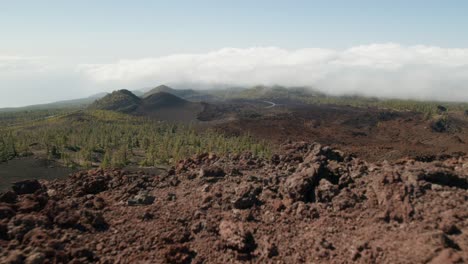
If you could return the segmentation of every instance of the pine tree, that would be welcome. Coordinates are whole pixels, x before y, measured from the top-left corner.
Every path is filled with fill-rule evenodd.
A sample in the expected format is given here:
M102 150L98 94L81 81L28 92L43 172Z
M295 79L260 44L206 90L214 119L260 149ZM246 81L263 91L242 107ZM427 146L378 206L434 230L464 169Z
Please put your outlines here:
M111 164L112 159L111 154L109 149L106 149L103 159L101 163L101 167L104 168L108 168L112 165Z

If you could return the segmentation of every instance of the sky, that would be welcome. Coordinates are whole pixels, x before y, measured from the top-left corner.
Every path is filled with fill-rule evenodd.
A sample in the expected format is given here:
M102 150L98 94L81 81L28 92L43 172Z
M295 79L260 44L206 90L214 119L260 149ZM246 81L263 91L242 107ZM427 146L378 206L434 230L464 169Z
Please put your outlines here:
M395 0L391 1L366 0L290 1L261 0L213 1L202 0L138 1L101 0L59 1L44 0L40 1L0 0L0 107L20 106L82 97L105 91L125 88L131 90L154 86L164 83L197 87L231 85L277 84L287 86L308 86L333 94L358 94L387 97L468 101L468 35L466 31L468 24L468 1Z

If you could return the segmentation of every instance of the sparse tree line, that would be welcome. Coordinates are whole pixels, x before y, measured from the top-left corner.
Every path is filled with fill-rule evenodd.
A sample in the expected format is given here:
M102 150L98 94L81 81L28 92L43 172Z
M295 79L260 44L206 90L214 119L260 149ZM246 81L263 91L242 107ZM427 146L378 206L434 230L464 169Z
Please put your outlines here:
M5 161L13 158L19 155L16 149L14 137L10 134L5 134L0 137L0 161Z
M123 167L130 163L136 163L143 166L153 166L165 164L171 164L191 155L207 152L214 152L220 154L249 151L258 156L269 156L270 152L265 143L254 139L247 135L234 137L230 137L216 133L210 130L200 131L191 126L162 123L142 118L138 118L105 111L90 111L77 114L43 121L30 127L15 128L0 130L0 161L8 160L17 156L30 153L41 154L49 159L61 161L64 165L89 167L98 165L102 167Z
M398 99L386 99L368 98L357 96L323 96L319 97L303 98L303 101L312 104L324 104L347 105L357 107L370 107L383 108L401 111L410 111L422 113L428 118L441 114L441 105L444 105L445 111L467 111L468 107L468 103L457 103L453 102L449 103L445 103L428 101L406 100Z
M0 112L0 127L8 126L27 122L36 120L40 120L69 113L73 109L45 109L43 110L30 110L6 112Z

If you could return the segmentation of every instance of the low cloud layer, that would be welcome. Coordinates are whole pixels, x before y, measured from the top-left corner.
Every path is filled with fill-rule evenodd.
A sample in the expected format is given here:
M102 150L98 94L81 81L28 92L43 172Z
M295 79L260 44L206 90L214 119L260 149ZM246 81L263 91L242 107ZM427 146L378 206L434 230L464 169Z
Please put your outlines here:
M0 53L0 74L4 75L13 73L17 72L32 71L36 72L46 70L47 64L43 62L47 59L44 57L35 57L21 56L1 55Z
M200 54L182 54L153 58L147 58L132 60L123 60L105 64L84 64L83 58L74 58L34 56L20 56L0 53L0 107L28 105L82 97L101 92L125 88L132 90L151 87L161 84L197 88L204 87L270 85L297 86L307 86L331 94L356 94L381 97L462 101L468 102L468 49L455 49L426 46L405 46L390 43L359 46L343 50L312 48L296 50L289 50L272 47L260 47L243 49L227 48Z
M257 85L309 86L331 94L359 94L371 96L422 99L432 99L458 101L468 101L468 49L450 49L427 46L405 46L391 43L360 46L342 50L311 48L296 50L287 50L274 47L261 47L244 49L228 48L201 54L184 54L134 60L123 60L109 64L83 64L78 67L78 71L92 81L104 85L115 84L132 88L145 87L163 83L186 83L211 86L222 85L244 86Z

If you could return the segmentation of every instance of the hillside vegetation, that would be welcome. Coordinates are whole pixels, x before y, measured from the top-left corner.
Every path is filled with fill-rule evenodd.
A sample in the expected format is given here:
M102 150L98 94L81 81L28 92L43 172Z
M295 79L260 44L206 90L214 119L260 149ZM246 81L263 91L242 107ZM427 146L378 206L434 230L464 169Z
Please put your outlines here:
M43 156L49 159L59 160L64 164L70 166L82 166L121 167L131 164L149 166L171 164L185 157L206 152L212 152L220 154L235 153L250 151L256 156L268 156L270 151L265 143L254 139L247 135L230 137L218 134L211 130L199 131L188 125L178 125L154 121L146 118L127 115L109 111L94 110L77 112L64 116L38 121L23 125L0 129L0 161L4 161L18 156L33 155Z

